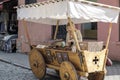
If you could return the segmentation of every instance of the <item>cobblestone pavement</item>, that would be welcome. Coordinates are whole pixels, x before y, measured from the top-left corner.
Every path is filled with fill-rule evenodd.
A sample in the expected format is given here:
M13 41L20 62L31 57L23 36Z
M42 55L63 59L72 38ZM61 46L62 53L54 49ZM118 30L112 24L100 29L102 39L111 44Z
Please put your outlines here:
M20 67L13 66L13 65L2 62L0 62L0 80L36 80L36 79L30 70L20 68Z
M11 64L7 64L3 62L0 62L0 80L38 80L33 74L31 70L27 70L30 69L28 57L28 55L17 53L5 53L1 51L0 52L0 60L3 61L10 63L11 63ZM120 62L118 62L114 61L112 66L107 67L107 75L106 75L104 80L120 80ZM46 75L44 80L59 80L61 79L57 77L56 79L55 77ZM25 67L25 68L29 68L27 69L25 69L11 65L12 63L13 64ZM46 70L50 73L54 71L52 70Z
M9 64L2 62L0 62L0 80L38 80L33 74L31 70L20 68L22 67L19 67ZM46 75L44 80L59 80L57 78L50 76Z
M33 74L31 70L26 69L12 65L13 64L8 64L4 62L0 62L0 80L38 80ZM114 62L113 66L114 64L114 66L107 67L107 74L104 80L120 80L120 62ZM46 75L44 79L45 80L61 80L57 77L55 77Z
M105 80L120 80L120 62L113 62L113 65L108 67L107 68L107 75L105 76Z

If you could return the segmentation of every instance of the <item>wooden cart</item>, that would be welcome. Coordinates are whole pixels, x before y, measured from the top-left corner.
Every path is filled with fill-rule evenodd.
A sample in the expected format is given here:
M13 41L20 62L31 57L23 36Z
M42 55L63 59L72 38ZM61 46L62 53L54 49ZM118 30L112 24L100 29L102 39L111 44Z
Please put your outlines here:
M64 47L61 45L58 46L57 43L60 43L60 41L54 42L54 45L52 44L48 46L49 45L39 45L39 47L35 47L31 50L29 58L30 64L31 67L33 72L37 77L41 79L44 78L46 72L46 68L47 68L55 69L60 74L61 80L78 80L78 78L88 78L90 80L103 80L106 72L105 67L106 61L108 50L107 48L103 49L102 50L103 43L101 42L79 42L76 37L77 37L74 32L74 27L75 26L71 26L73 29L71 29L73 33L73 35L76 40L76 48L77 48L76 52L73 52L70 46L64 46Z
M57 45L58 42L55 42L48 45L44 45L40 44L39 46L35 47L32 46L31 49L29 57L30 65L32 70L36 77L40 79L40 80L43 79L46 74L46 68L50 68L55 70L59 73L61 80L75 80L82 79L94 80L103 80L106 73L106 61L108 53L108 48L112 26L111 22L112 23L117 22L112 19L115 19L115 13L119 12L120 9L116 7L96 3L87 1L80 0L78 1L61 1L54 0L50 1L47 1L39 3L27 5L23 5L16 8L18 8L18 18L24 20L22 19L29 21L38 22L42 22L46 20L45 24L48 21L48 23L53 21L54 22L50 24L54 24L55 19L57 23L56 28L54 39L56 39L56 35L59 23L61 23L59 21L63 19L63 20L65 23L69 23L70 27L71 34L74 40L76 50L77 51L73 52L70 46L63 46L62 43L63 42L59 42L60 45ZM84 13L83 16L83 21L80 17L80 20L79 17L74 17L67 13L71 11L69 10L64 14L59 14L57 13L54 17L52 14L52 18L50 15L45 17L45 15L41 12L42 16L43 14L44 16L44 18L40 18L37 20L39 21L35 20L36 15L35 15L37 12L32 16L34 16L32 19L30 14L30 18L29 18L23 17L25 16L29 17L28 16L29 12L29 8L33 7L39 9L37 8L41 6L39 5L45 6L50 3L51 3L47 8L51 8L49 7L52 3L52 8L60 8L55 6L59 5L63 7L62 4L64 5L64 3L68 3L66 7L64 8L69 8L67 7L73 4L71 4L72 2L75 6L77 3L77 6L85 4L84 6L86 6L94 9L95 8L96 10L102 8L104 12L105 10L107 12L114 10L114 15L109 15L108 18L100 17L97 15L98 16L88 15L90 18L91 19L86 19L86 17L84 18ZM76 31L74 23L79 23L81 20L82 22L80 23L88 22L97 22L95 21L109 22L110 24L109 32L108 33L108 37L106 42L106 46L107 47L103 48L103 43L101 42L79 42L78 37L77 39ZM23 14L24 10L25 8L27 11ZM30 44L30 41L28 33L27 34ZM27 33L27 30L26 26L25 24L25 29ZM56 10L54 10L51 14L54 12L56 12ZM54 5L54 3L57 3L57 5ZM105 14L101 12L100 14ZM60 17L58 16L63 15ZM27 15L26 15L25 14L28 13ZM97 13L92 13L95 14ZM50 21L47 20L52 20ZM66 14L66 18L65 16Z

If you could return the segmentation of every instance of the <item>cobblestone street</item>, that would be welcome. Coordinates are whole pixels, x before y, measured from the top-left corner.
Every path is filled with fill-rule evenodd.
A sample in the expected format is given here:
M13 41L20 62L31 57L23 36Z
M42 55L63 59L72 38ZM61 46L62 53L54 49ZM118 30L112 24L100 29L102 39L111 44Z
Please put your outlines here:
M14 65L3 62L0 61L0 80L38 80L33 74L31 70L26 69L16 66L14 66ZM113 79L117 80L120 80L120 69L119 65L120 63L119 62L115 62L114 65L115 66L107 67L108 72L104 80L115 80ZM61 80L57 77L51 76L46 75L44 79L45 80Z
M30 69L28 55L27 55L20 53L5 53L1 51L0 52L0 80L38 80L33 74L31 70ZM120 62L113 61L113 65L111 66L107 66L107 75L106 75L104 80L120 80ZM60 80L60 78L58 77L50 76L53 74L54 76L55 72L54 74L53 70L49 69L48 71L47 69L47 73L53 73L49 75L46 75L44 80ZM2 61L4 62L1 62ZM6 62L8 63L5 63ZM19 66L21 67L18 67Z
M12 65L13 64L9 64L2 62L0 62L0 80L38 80L33 74L31 70L26 69ZM57 78L50 76L46 75L44 80L59 80Z
M112 66L107 67L107 75L105 76L105 80L120 80L120 62L118 62L114 61Z
M19 67L17 67L13 65L2 62L0 62L0 80L37 80L34 76L32 72L31 71L31 70L24 69Z

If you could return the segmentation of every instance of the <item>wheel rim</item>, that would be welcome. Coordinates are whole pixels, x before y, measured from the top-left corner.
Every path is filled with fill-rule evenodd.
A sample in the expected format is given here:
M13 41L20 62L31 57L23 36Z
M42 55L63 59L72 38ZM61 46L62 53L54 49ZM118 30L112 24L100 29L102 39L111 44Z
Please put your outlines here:
M69 62L65 61L64 63L63 61L60 67L60 74L61 80L78 80L78 77L75 69L73 65Z
M30 66L32 70L32 71L37 78L42 79L43 79L46 73L46 68L44 59L42 55L38 50L34 48L35 49L32 49L29 56L29 60Z

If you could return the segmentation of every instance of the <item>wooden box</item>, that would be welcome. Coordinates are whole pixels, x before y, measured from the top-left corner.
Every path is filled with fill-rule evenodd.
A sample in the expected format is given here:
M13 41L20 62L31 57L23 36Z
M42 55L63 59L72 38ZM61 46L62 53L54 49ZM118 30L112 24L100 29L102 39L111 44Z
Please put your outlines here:
M81 50L87 50L92 52L101 51L103 48L103 42L101 41L99 42L80 42L80 46Z

